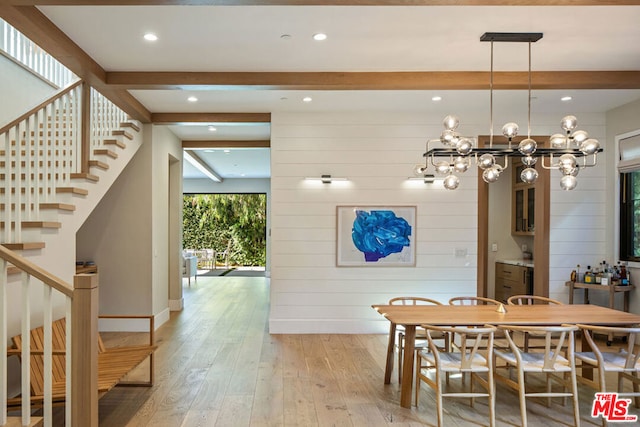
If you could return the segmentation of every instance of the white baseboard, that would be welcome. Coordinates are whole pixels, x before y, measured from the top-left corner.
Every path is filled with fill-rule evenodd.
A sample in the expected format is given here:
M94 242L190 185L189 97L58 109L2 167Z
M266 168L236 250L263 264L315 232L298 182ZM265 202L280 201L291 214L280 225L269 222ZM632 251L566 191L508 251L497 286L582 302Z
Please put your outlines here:
M169 310L172 311L182 311L184 307L184 298L180 298L182 299L174 300L169 300Z
M99 319L98 330L101 332L149 332L149 319L125 318L122 319ZM168 307L154 316L154 330L156 330L163 324L169 320L170 312Z
M315 333L322 334L387 334L389 331L389 322L385 320L337 320L315 319L269 319L269 334L311 334Z

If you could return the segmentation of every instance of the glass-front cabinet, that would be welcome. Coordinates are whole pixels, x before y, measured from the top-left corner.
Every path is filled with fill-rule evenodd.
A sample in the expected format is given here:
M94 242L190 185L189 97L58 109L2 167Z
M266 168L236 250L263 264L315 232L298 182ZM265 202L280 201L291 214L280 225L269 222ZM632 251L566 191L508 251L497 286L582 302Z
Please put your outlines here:
M535 189L534 184L529 184L523 183L520 179L520 174L525 167L518 162L514 163L512 186L512 235L526 235L530 236L534 235L535 227Z

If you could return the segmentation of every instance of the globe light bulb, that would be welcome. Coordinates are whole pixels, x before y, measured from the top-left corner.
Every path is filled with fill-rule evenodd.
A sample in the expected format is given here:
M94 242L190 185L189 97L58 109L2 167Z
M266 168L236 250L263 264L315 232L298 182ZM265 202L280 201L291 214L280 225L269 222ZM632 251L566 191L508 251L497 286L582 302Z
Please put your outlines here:
M550 143L552 147L557 149L560 148L568 148L567 143L568 139L564 135L558 133L554 134L550 137Z
M561 121L561 126L565 131L570 132L574 130L576 128L577 124L577 119L576 117L572 115L568 115L568 116L563 117Z
M451 174L447 176L444 180L443 184L446 189L451 190L455 190L459 185L459 178L456 176Z
M570 154L564 154L559 158L559 162L558 166L562 173L566 175L571 174L576 167L577 161L574 155Z
M469 167L470 163L468 158L466 157L459 156L454 159L454 165L453 167L456 172L463 173L467 171Z
M518 149L520 153L526 156L529 156L535 152L537 148L537 144L536 141L530 138L528 138L521 141L518 146Z
M486 153L485 152L478 160L478 166L482 169L484 170L494 165L495 163L495 158L492 154Z
M459 136L455 131L446 129L441 134L441 135L440 139L443 144L449 146L454 146L458 142Z
M416 176L422 176L426 170L428 168L424 165L419 164L415 166L413 171Z
M492 183L497 181L499 177L502 170L502 167L499 165L494 165L484 170L482 176L484 181L488 183Z
M468 155L472 150L473 147L472 142L469 138L464 138L464 137L459 139L456 145L456 149L459 154L465 156L463 155Z
M529 167L530 168L525 168L521 173L520 177L523 183L531 184L536 181L538 177L538 173L536 169Z
M595 153L599 150L600 146L598 140L594 139L591 138L586 140L581 143L579 149L586 155L590 155Z
M575 176L571 175L565 175L561 178L560 185L560 186L563 190L568 191L573 190L577 185L577 179Z
M523 164L530 167L536 164L537 162L537 158L530 156L526 156L521 159Z
M587 132L582 130L578 130L572 133L571 135L571 139L576 143L576 146L580 146L582 142L583 142L589 138L587 137L589 137Z
M503 126L502 131L503 135L508 138L511 139L516 136L517 136L519 128L517 124L513 122L509 122Z
M451 167L449 163L447 161L441 160L442 161L438 161L435 165L435 172L441 175L446 175L450 173L451 171Z
M454 115L448 115L444 118L443 123L444 127L448 130L454 130L458 127L459 123L459 118Z

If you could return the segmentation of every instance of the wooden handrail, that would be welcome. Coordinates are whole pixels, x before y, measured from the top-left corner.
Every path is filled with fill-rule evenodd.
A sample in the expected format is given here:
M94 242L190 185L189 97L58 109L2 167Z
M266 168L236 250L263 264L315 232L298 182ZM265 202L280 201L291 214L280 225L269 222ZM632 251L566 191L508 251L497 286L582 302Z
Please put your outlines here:
M38 111L70 92L84 82L81 80L79 80L58 91L52 96L46 100L34 107L11 122L1 128L0 129L0 134L4 134L17 125L27 119Z
M36 278L60 292L69 297L73 297L74 287L63 280L51 274L47 271L14 252L0 245L0 257L14 265L14 266Z

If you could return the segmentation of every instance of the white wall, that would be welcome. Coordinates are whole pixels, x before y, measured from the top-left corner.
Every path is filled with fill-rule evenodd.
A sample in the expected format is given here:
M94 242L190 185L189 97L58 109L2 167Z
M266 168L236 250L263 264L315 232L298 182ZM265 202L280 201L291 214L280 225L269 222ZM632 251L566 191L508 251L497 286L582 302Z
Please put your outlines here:
M477 170L469 170L456 191L450 191L407 180L415 164L421 162L426 140L440 136L442 118L410 113L299 114L273 113L272 118L271 161L272 235L271 302L270 333L331 333L386 332L389 324L369 306L400 295L426 296L445 302L452 296L476 294L477 226ZM336 268L336 205L417 205L417 262L415 267L403 268ZM551 217L551 297L568 300L564 283L575 263L599 259L606 255L603 232L586 233L603 220L600 214L604 207L603 165L580 174L578 189L569 194L559 189L557 172L552 174ZM467 135L486 134L485 113L461 116L461 132ZM534 120L536 134L558 133L561 115L541 115ZM580 126L602 140L605 136L603 115L582 115ZM348 183L316 184L304 181L304 177L323 174L349 177ZM467 250L467 257L455 258L456 249ZM515 121L526 123L526 117L515 117Z
M8 123L41 102L48 97L55 93L56 89L4 56L0 55L0 85L0 92L4 101L11 100L11 102L0 102L0 127Z
M77 256L95 261L98 266L100 277L100 312L104 314L139 314L156 316L156 328L168 318L169 264L178 262L178 252L169 250L169 157L182 161L181 142L167 128L144 125L144 142L142 146L77 234Z
M607 169L606 184L607 188L616 191L608 191L606 197L606 218L605 227L607 239L606 239L609 259L615 260L612 258L617 255L619 251L615 247L614 238L618 232L615 207L616 205L616 195L619 178L616 168L616 159L613 155L615 138L616 136L640 129L640 101L636 101L607 112L607 140L610 141L609 145L611 154L607 159ZM640 296L637 289L630 293L630 311L636 313L640 313ZM640 269L636 268L630 268L631 278L632 283L636 285L640 284Z

